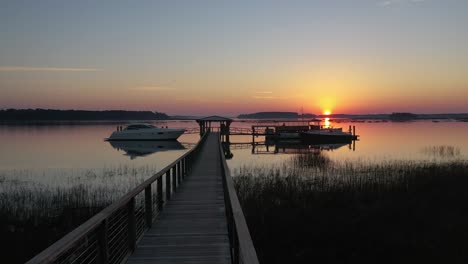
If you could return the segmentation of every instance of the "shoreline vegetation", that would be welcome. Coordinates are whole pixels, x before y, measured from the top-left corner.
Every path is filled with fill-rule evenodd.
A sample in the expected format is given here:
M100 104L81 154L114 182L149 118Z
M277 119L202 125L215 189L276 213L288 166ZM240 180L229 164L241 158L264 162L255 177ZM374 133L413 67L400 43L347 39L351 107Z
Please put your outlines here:
M313 118L317 117L316 115L308 113L302 115L295 112L260 112L256 113L246 114L241 114L237 116L237 118L242 119L270 119L274 118L289 119L298 119L303 117L304 118Z
M237 116L237 118L242 119L272 119L276 118L281 119L290 119L313 118L329 118L352 119L377 119L395 121L408 121L417 120L440 119L454 119L462 121L468 120L468 113L428 114L416 114L410 113L396 112L389 114L341 114L319 115L309 114L309 113L302 115L298 113L292 112L257 112L259 113L242 114Z
M68 122L72 123L76 122L111 121L122 121L139 120L143 121L158 120L196 120L202 116L184 115L178 115L170 116L163 112L141 111L111 110L96 111L88 110L68 110L46 109L0 109L0 123L23 123L64 122ZM468 113L429 114L419 114L396 112L389 114L341 114L317 115L309 113L301 114L294 112L257 112L259 113L241 114L235 118L242 120L268 120L281 119L300 120L303 118L311 119L316 118L325 118L348 119L354 121L374 119L375 120L400 121L429 120L432 119L450 119L464 122L468 122Z
M2 260L6 263L23 263L30 259L74 229L148 178L159 170L153 166L142 166L136 167L124 166L107 168L83 170L49 169L39 172L28 170L14 170L0 173L0 244L3 250Z
M261 263L309 263L313 262L328 263L465 263L468 258L468 191L468 161L460 159L459 149L451 146L430 146L424 149L431 158L425 161L412 161L398 160L375 163L362 160L357 162L333 161L324 154L298 154L281 164L271 167L254 166L241 168L234 173L234 183Z
M168 115L164 113L147 111L134 111L114 110L98 111L76 110L64 110L42 109L8 109L6 110L0 110L0 121L25 121L23 122L32 121L81 121L104 120L165 120L170 119Z

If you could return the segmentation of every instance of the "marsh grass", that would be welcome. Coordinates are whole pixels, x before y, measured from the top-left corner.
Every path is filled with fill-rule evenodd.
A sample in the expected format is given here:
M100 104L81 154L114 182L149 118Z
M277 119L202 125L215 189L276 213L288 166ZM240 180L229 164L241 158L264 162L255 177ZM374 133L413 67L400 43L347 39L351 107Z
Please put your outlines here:
M468 193L465 188L468 184L468 162L459 159L440 161L389 161L376 164L364 161L350 162L325 161L325 158L295 156L285 163L272 167L244 167L235 171L234 181L261 263L466 263L468 256ZM303 163L309 159L312 164Z
M3 254L2 258L8 263L23 263L41 251L132 189L156 172L157 168L149 166L136 167L124 166L90 170L49 169L41 171L33 170L16 170L4 172L0 177L0 240Z
M422 148L421 152L427 156L436 159L440 158L449 159L457 158L461 156L461 152L459 147L452 146L446 145L440 145L436 146L427 146Z
M326 155L321 154L323 153L313 153L309 154L300 154L296 155L291 158L291 162L294 167L303 167L308 168L317 167L319 168L329 166L331 162L331 159Z

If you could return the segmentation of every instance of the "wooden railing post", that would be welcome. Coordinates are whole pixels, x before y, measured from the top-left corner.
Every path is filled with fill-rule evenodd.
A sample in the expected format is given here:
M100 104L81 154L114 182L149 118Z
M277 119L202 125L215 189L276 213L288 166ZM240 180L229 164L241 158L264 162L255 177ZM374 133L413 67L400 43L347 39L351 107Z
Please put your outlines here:
M181 160L181 168L182 174L181 172L182 180L184 180L186 175L185 166L185 158Z
M177 187L177 165L176 163L172 169L172 180L173 192L175 192Z
M166 173L166 201L169 200L170 200L171 196L171 169L169 169Z
M151 228L152 224L153 214L152 198L151 185L150 183L145 189L145 208L146 224L148 228Z
M157 204L158 214L163 208L164 203L163 198L163 193L162 176L161 178L157 180Z
M187 170L189 173L193 170L191 170L192 168L192 154L188 155L190 156L187 156L188 159Z
M235 262L233 263L240 263L239 257L240 255L239 241L239 237L237 236L237 232L236 230L234 237L234 256Z
M101 224L98 231L98 241L99 245L100 263L102 264L107 264L108 262L109 253L108 244L108 220L104 219Z
M180 160L177 164L177 183L178 183L177 185L179 186L181 182L183 174L182 171L182 163Z
M136 227L135 206L135 197L132 197L129 202L128 205L128 242L128 246L130 250L130 252L134 252L136 245Z

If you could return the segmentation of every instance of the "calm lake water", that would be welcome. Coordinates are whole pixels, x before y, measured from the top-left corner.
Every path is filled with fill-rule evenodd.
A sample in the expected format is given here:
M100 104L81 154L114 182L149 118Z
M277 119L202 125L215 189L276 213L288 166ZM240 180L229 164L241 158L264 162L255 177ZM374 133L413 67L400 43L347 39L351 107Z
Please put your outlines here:
M39 125L0 125L0 244L7 245L8 259L10 263L22 263L42 250L95 213L88 208L102 208L118 198L192 148L199 141L199 134L186 134L180 137L178 141L166 142L108 142L104 140L115 130L116 126L126 124L111 122L94 123ZM317 146L301 145L296 142L266 143L264 137L255 138L255 146L251 144L252 136L232 136L230 148L232 155L228 160L228 164L234 176L244 167L271 167L286 162L297 153L313 152L322 154L337 162L361 161L375 163L391 160L468 160L468 122L441 121L395 122L367 121L363 122L329 122L331 126L342 127L347 130L349 126L356 126L356 132L361 139L350 145L323 145ZM153 122L157 126L184 128L194 128L198 125L193 121ZM247 128L257 124L257 120L256 121L235 122L230 126ZM27 252L19 251L26 244ZM83 209L90 211L83 213Z
M199 136L195 134L182 135L177 142L112 143L104 141L115 129L118 124L105 124L65 125L36 125L32 126L18 125L0 125L0 174L5 176L14 171L17 176L19 171L37 172L38 176L42 176L48 171L66 171L109 168L121 166L137 167L142 166L149 166L155 170L162 168L187 151L198 141ZM263 137L254 138L258 144L254 147L250 144L235 144L239 143L252 143L252 136L231 136L231 151L234 157L228 160L228 164L233 171L242 166L274 164L296 153L307 152L319 148L331 158L335 160L352 160L359 159L374 162L385 160L429 160L433 158L432 153L425 150L432 146L454 146L456 151L451 158L468 159L468 122L445 121L389 122L368 121L364 123L352 123L344 122L336 123L332 121L331 126L342 127L347 130L349 125L356 126L356 134L360 135L360 140L353 145L334 145L308 146L290 142L266 145ZM157 126L163 126L189 128L198 127L194 121L170 121L168 122L153 122ZM234 122L231 127L249 127L259 123L255 122Z

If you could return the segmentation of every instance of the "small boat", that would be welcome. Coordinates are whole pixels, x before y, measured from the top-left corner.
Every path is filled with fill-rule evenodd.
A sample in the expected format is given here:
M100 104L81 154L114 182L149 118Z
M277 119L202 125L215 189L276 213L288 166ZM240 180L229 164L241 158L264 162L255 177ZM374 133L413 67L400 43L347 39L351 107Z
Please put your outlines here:
M357 136L347 132L343 132L341 128L320 128L318 129L311 129L307 131L300 133L301 140L308 142L312 142L321 143L325 142L330 143L345 143L350 142L357 139Z
M184 129L164 128L159 128L147 123L132 123L120 130L114 131L108 139L108 141L119 140L175 140L182 135L185 131Z

